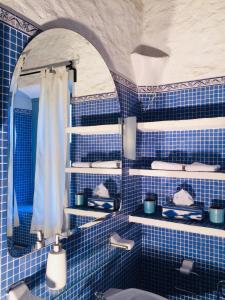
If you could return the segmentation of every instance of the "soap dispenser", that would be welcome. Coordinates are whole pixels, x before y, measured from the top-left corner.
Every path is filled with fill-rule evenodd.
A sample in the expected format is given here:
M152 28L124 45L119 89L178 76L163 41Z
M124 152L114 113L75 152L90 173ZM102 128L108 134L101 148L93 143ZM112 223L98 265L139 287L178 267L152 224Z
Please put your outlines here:
M53 248L48 255L46 273L46 283L48 287L52 290L58 290L64 288L66 284L66 275L67 271L66 260L66 250L62 249L59 239L60 241L60 235L56 233L55 239L55 243L53 244Z

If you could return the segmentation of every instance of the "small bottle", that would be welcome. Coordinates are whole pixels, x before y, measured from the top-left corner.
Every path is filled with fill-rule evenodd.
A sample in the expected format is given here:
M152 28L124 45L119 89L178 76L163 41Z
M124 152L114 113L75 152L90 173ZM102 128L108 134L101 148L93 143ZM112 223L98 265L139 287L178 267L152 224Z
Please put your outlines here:
M156 210L156 203L157 195L155 194L149 194L144 201L144 213L149 214L154 214Z

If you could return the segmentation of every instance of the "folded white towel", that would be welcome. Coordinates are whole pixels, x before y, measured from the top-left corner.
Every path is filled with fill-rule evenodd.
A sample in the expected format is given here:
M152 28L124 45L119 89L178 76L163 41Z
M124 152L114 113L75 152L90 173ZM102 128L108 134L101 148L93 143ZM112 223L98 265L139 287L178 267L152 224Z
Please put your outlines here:
M215 172L219 170L220 169L220 165L209 165L197 162L194 162L194 163L186 165L185 166L185 171L192 172L198 172L196 171L203 172Z
M117 168L121 168L121 161L117 160L113 161L97 161L92 163L91 166L94 168L113 168L111 169Z
M90 168L91 166L91 162L74 162L73 164L72 162L72 167L79 168Z
M180 171L184 170L184 166L183 164L175 163L166 162L160 161L153 161L151 165L151 168L157 170L157 169L160 170L172 170L176 171L174 170Z

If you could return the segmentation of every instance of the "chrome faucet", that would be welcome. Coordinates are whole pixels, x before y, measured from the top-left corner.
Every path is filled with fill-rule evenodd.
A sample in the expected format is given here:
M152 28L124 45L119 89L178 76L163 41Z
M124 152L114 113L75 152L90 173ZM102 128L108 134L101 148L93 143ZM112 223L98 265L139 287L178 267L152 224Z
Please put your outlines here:
M41 248L45 247L45 239L44 239L42 231L37 231L37 240L35 244L35 250L41 249Z

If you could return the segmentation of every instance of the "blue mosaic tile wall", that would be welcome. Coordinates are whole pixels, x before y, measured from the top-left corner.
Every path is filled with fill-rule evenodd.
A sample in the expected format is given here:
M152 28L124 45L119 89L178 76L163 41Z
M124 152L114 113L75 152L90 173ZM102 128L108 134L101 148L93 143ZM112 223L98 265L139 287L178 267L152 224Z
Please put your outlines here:
M75 206L75 194L78 193L84 193L86 197L91 197L93 194L94 189L100 184L103 183L104 185L108 190L111 197L121 199L121 176L109 175L84 174L72 174L71 179L72 182L71 187L71 206Z
M14 162L15 188L18 206L31 204L32 206L33 200L33 182L32 159L32 110L16 109L14 111L14 128L16 136L16 141L14 149Z
M118 123L118 120L121 116L120 104L117 97L116 98L100 100L79 101L73 100L72 107L72 126L84 126L95 125L110 124L114 124Z
M31 247L36 241L36 235L30 234L30 229L32 214L33 197L34 183L33 173L32 156L32 111L27 109L22 109L14 108L14 130L15 134L14 151L14 174L15 190L18 208L19 221L20 223L19 227L15 227L13 233L13 247L16 248L19 253L21 253L21 247L28 247L28 252ZM22 253L27 253L23 251Z
M70 298L86 300L94 298L94 291L104 291L111 287L120 287L122 288L135 286L138 284L136 277L140 269L141 239L141 228L139 225L129 224L127 216L121 214L98 225L85 231L78 232L64 242L64 247L67 251L68 265L68 275L67 290L60 295L55 295L51 294L45 284L45 272L47 255L50 250L50 246L44 248L19 258L11 257L8 252L6 234L7 183L7 143L8 139L7 132L8 116L7 112L8 108L8 98L10 79L17 59L30 37L16 29L3 22L0 22L0 43L1 77L0 81L1 91L1 109L2 113L0 139L3 146L1 158L1 186L0 217L1 221L0 232L0 251L1 255L0 290L0 299L6 299L6 292L10 285L20 280L25 279L33 293L46 299L72 299ZM123 236L135 240L136 245L132 252L116 249L111 249L108 245L108 237L114 230ZM129 94L129 89L124 87L120 94ZM129 198L130 202L136 200L133 198ZM117 108L115 115L119 112Z
M103 161L117 160L121 160L122 149L122 140L121 135L117 134L110 134L106 135L72 135L71 156L71 162L79 161L86 162L91 162L105 160Z
M209 206L213 204L220 205L224 206L225 202L225 184L223 181L213 180L188 179L157 177L150 178L146 177L142 177L142 194L144 198L147 193L153 193L157 194L158 198L158 204L161 205L166 203L173 194L182 188L188 191L193 197L195 202L203 205L205 210L208 210Z
M153 160L157 160L180 163L189 164L197 161L202 163L211 164L219 164L223 172L225 169L225 146L224 142L225 138L225 133L224 129L209 129L207 130L199 130L177 131L173 131L145 133L139 133L137 141L138 149L139 164L149 168Z
M176 89L172 91L167 92L147 93L139 93L139 99L141 103L142 113L139 117L139 121L149 121L172 120L192 119L199 118L215 117L224 116L225 106L224 102L224 98L225 90L224 85L220 84L221 85L212 85L199 87L180 89Z
M216 299L214 291L217 280L224 279L224 239L148 226L129 224L126 214L134 211L140 203L146 192L157 191L159 198L159 202L163 202L168 192L173 193L179 184L189 184L194 190L198 201L204 200L206 209L212 196L218 197L222 202L224 198L224 186L217 181L213 182L206 181L157 178L128 177L128 168L139 164L143 167L148 167L147 163L149 158L155 157L156 152L164 158L172 151L173 153L180 137L190 141L191 136L171 136L170 133L162 138L168 138L172 142L167 146L164 142L164 149L160 147L152 149L153 144L159 145L157 136L146 134L146 138L141 143L138 136L137 150L138 158L146 157L140 162L123 159L122 193L123 201L122 213L118 216L83 232L79 232L64 242L68 257L68 278L67 289L60 295L51 295L45 285L45 271L47 255L51 247L48 247L19 258L12 258L8 253L6 235L7 168L7 108L10 79L16 60L30 37L4 23L0 22L0 48L1 70L2 75L0 80L1 92L1 109L2 113L0 137L2 148L1 160L0 211L1 224L0 229L0 241L1 265L0 280L1 284L0 299L5 299L7 288L13 283L25 278L29 286L35 294L46 299L73 299L91 300L95 291L103 291L111 287L125 288L130 287L141 287L163 295L169 295L169 299ZM149 94L139 94L123 85L116 82L123 117L136 115L140 121L205 117L222 115L224 98L224 86L214 86L182 90L165 93ZM108 245L108 235L115 230L125 237L135 240L136 245L133 251L129 252L116 249L110 249ZM196 271L200 274L201 278L197 285L194 279L181 278L175 270L180 264L183 258L193 258L196 263ZM195 295L186 295L177 292L174 287L178 285L182 288L190 288L195 291ZM217 143L214 150L219 149L218 161L222 162L223 156L223 143ZM192 156L182 155L178 153L174 160L184 159L191 160ZM197 145L193 144L196 151L202 153L200 144L197 140ZM92 177L87 177L90 187L94 186ZM114 110L115 115L110 115L110 120L117 117L118 110ZM93 125L98 118L94 117L88 125ZM212 138L204 136L203 140L212 142ZM191 132L193 141L196 133ZM87 122L88 118L83 118L82 122ZM213 155L208 155L206 159L211 159ZM104 107L103 114L108 111ZM189 149L183 149L189 154ZM203 153L199 156L204 159ZM184 152L182 148L178 151Z
M201 235L143 225L142 230L142 288L167 296L171 299L216 299L216 286L218 281L225 278L224 252L225 242L222 238ZM220 164L223 172L225 167L224 163L225 151L224 145L225 129L211 129L207 130L174 131L147 133L138 133L137 144L137 160L134 167L150 169L152 160L161 160L170 162L189 163L196 161L211 164ZM225 116L225 89L223 84L204 87L190 88L155 94L139 94L139 98L143 112L138 116L140 121L174 120ZM183 188L190 192L196 202L203 204L206 211L213 202L225 206L225 182L216 180L187 179L156 177L142 177L139 189L143 199L149 192L157 194L159 206L168 201L168 197L175 193L178 189ZM177 270L185 258L195 260L195 270L201 277L181 275ZM187 290L194 293L185 293L177 290L176 287Z
M220 164L223 172L225 168L225 129L197 130L138 133L137 144L137 158L136 167L150 169L152 160L158 160L181 163L192 163L196 161L209 164ZM210 117L225 116L225 110L224 106L225 100L225 89L223 84L205 87L191 88L176 91L152 94L139 94L143 114L139 114L139 119L151 121L159 120L180 119L184 119L193 118L193 111L195 111L198 117ZM142 192L143 198L147 192L155 192L158 196L159 206L166 202L168 197L182 187L189 191L193 196L196 202L201 202L207 210L211 203L225 204L225 185L223 181L212 180L202 180L167 178L147 178L142 177ZM172 109L172 117L170 113ZM208 110L205 110L206 105Z
M122 160L122 138L120 134L111 134L105 135L72 135L71 146L71 162L80 161L88 162L114 160ZM121 116L120 103L118 97L112 99L81 101L77 102L74 99L72 106L72 126L87 126L101 124L99 125L108 124L116 124ZM82 192L88 197L92 196L94 190L99 184L103 183L109 191L111 197L121 198L121 176L100 175L90 174L71 174L71 206L74 206L75 194Z
M224 239L216 237L196 234L142 225L142 288L168 297L169 300L181 299L190 300L188 299L209 300L217 300L216 287L218 281L225 279L225 244ZM191 259L195 261L194 270L199 276L191 275L184 275L175 269L180 268L183 259ZM181 289L189 291L185 294Z

